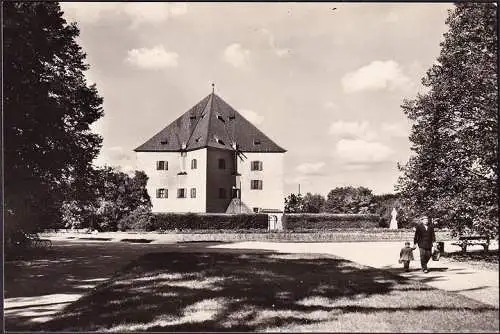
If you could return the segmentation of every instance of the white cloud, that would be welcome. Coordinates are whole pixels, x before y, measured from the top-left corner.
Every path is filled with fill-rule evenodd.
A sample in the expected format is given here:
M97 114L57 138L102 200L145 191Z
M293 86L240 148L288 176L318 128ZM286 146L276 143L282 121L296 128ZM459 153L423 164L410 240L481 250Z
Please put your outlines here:
M94 2L62 2L61 5L65 13L65 17L71 20L90 24L94 24L101 20L105 20L109 19L114 15L125 15L132 21L130 28L136 28L141 25L146 23L151 24L157 24L166 21L173 16L183 15L187 13L187 3L147 2Z
M410 132L409 126L402 123L382 123L381 127L381 131L385 134L392 137L409 137L409 130Z
M377 163L387 161L393 155L394 151L389 147L379 142L371 142L360 139L340 139L336 145L334 155L341 163L357 165Z
M128 51L128 55L126 59L126 62L143 69L159 69L178 66L178 54L174 52L167 52L161 44L150 49L146 48L134 49Z
M296 185L300 183L301 184L310 184L311 182L306 175L302 175L300 176L285 178L284 183L288 185Z
M264 118L263 116L251 110L243 109L239 110L239 111L241 115L253 124L256 125L260 124L263 122Z
M224 60L230 64L235 67L241 67L245 66L248 62L250 55L250 51L244 48L238 43L233 43L225 48L224 53Z
M371 130L368 121L358 122L349 122L340 120L335 122L331 124L329 129L329 133L336 136L340 138L353 139L373 140L378 137L376 132Z
M327 101L327 103L326 101L324 107L328 109L337 109L338 107L339 106L335 103L331 101Z
M412 86L410 79L404 75L399 64L392 60L388 61L374 61L367 65L362 67L355 71L348 73L341 78L341 83L345 92L350 93L361 91L380 90L386 89L393 90L399 88Z
M289 49L283 48L279 48L276 46L275 39L274 35L268 30L264 28L263 27L260 31L267 36L269 44L276 56L281 57L279 58L284 57L290 55L291 50Z
M319 174L320 170L325 166L325 162L318 162L316 163L304 163L296 167L296 170L300 173L306 175L315 175Z

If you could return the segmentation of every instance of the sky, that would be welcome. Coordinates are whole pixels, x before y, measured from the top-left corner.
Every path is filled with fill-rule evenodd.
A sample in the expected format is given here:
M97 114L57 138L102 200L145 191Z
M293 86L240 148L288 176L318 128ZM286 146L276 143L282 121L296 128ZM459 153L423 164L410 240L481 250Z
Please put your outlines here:
M136 169L135 149L210 93L214 81L216 93L282 147L286 149L284 174L285 194L301 192L326 194L333 188L343 186L365 186L377 194L392 193L399 174L397 163L405 163L410 155L409 132L411 125L400 107L405 98L413 98L423 90L421 79L438 56L443 35L447 30L445 22L451 3L135 3L64 3L60 4L67 22L76 21L80 30L78 42L86 54L90 68L86 73L88 84L95 83L102 98L105 116L92 126L93 130L103 136L103 146L95 164L116 166L126 172Z

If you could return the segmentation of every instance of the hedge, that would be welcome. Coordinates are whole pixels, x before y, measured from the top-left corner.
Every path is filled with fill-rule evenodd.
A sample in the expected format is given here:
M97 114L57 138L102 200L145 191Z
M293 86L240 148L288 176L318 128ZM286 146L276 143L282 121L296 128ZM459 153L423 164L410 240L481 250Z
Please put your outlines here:
M262 229L267 230L268 226L268 216L265 214L200 214L189 213L185 214L167 213L165 214L153 214L148 230L152 231L171 230L235 230L258 229Z
M302 231L319 230L324 231L342 229L360 229L377 228L380 224L380 216L373 214L329 214L323 213L321 214L286 214L286 229L289 231L298 232Z

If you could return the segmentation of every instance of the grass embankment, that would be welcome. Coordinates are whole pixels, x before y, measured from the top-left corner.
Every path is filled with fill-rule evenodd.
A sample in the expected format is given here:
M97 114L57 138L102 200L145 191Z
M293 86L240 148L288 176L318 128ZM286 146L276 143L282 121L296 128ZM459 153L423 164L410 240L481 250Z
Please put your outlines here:
M434 289L421 283L331 256L312 254L279 254L271 252L244 251L236 250L224 252L204 249L196 249L189 252L150 253L131 263L111 279L68 307L54 320L36 327L36 331L229 331L340 331L344 332L361 331L369 332L380 331L392 332L407 331L417 332L430 331L499 331L498 310L462 296Z

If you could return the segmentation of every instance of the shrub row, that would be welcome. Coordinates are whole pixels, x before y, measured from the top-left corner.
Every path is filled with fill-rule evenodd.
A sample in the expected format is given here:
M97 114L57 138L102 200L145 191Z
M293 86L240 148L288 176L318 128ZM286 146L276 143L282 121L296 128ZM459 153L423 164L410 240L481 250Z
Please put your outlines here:
M379 227L380 221L380 216L372 214L286 214L286 230L296 232L314 230L330 230L359 228L364 229Z
M146 229L150 231L173 230L233 230L256 229L260 229L267 230L268 226L268 218L266 214L239 214L235 215L229 214L196 214L192 213L182 214L166 213L168 214L154 214L149 225Z

